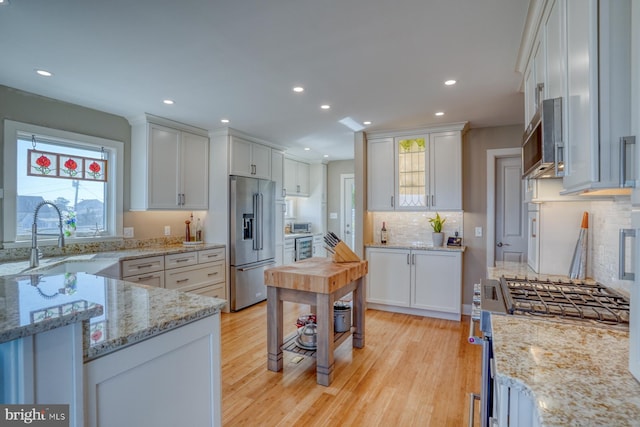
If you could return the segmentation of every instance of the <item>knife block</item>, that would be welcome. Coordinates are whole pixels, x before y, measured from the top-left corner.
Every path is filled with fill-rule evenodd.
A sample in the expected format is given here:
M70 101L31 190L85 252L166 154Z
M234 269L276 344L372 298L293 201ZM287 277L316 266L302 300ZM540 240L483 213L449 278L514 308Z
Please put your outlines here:
M343 241L339 241L334 248L333 261L337 263L352 262L362 261Z

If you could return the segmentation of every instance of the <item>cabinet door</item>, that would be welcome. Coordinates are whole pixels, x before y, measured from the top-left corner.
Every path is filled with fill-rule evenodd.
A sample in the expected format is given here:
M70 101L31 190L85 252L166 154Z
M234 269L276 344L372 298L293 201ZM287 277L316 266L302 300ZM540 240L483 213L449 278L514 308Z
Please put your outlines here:
M297 170L296 177L297 175L297 193L302 196L309 196L310 192L310 164L302 162L297 162L296 168Z
M230 175L236 175L252 177L252 166L251 162L252 150L252 143L248 141L232 136L230 144Z
M412 211L425 210L429 203L427 190L429 187L427 168L428 163L427 159L429 138L426 134L408 137L395 138L395 162L396 168L395 191L396 200L395 207L396 210L408 210Z
M461 314L461 254L457 252L421 251L414 250L411 254L411 261L413 266L412 289L412 307L452 313Z
M271 180L275 182L275 197L277 201L281 201L285 199L284 184L284 153L273 149L271 151Z
M528 265L536 274L539 270L539 242L538 238L539 230L539 215L537 211L528 211L528 246L527 257Z
M296 195L297 183L297 162L291 159L284 158L284 187L286 195Z
M393 137L368 141L367 160L367 181L368 211L387 211L394 210L395 202L395 198L394 194L395 188L394 145Z
M409 307L411 302L410 293L410 251L404 250L367 249L367 258L369 262L369 273L367 276L367 302L385 304L397 306Z
M206 137L182 131L181 163L182 177L181 193L184 195L182 208L189 209L207 210L209 208L208 203L208 195L209 191L208 182L209 139Z
M598 132L598 117L595 113L598 100L598 94L592 90L592 82L597 81L597 34L594 30L597 26L597 9L594 0L589 0L587 7L584 0L568 0L566 4L567 8L567 77L567 121L568 139L566 147L564 186L568 189L573 189L589 185L591 182L598 181L598 148L596 136Z
M148 184L149 192L148 196L149 200L148 207L158 209L174 209L179 208L179 203L178 196L181 191L180 184L181 180L179 164L180 152L180 142L181 138L180 131L160 126L153 124L149 124L149 169Z
M563 35L564 29L563 19L564 13L564 1L551 1L553 3L549 14L544 26L546 56L545 61L546 72L545 89L545 94L547 98L565 97L566 79L566 39Z
M431 210L437 210L441 209L452 210L457 210L462 209L462 157L461 136L460 132L443 132L430 134L429 173L430 194L429 201L429 206Z
M251 164L253 168L253 172L252 176L256 178L271 180L271 148L260 144L253 143L251 147Z

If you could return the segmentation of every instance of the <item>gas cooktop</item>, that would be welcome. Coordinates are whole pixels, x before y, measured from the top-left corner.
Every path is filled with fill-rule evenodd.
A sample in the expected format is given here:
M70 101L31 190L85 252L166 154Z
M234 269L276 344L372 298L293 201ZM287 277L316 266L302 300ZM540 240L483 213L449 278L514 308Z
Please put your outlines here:
M502 276L500 280L507 310L510 314L531 315L590 321L601 324L617 325L623 327L628 327L629 319L629 299L614 290L599 283L590 283L583 281L556 281Z

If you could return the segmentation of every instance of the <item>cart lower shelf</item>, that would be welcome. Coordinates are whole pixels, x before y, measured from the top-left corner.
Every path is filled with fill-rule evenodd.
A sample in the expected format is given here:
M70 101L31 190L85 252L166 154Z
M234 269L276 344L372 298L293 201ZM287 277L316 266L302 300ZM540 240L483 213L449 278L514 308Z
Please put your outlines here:
M315 357L317 350L311 350L303 348L297 345L296 341L297 333L294 333L284 338L284 342L281 348L282 350L299 354L311 357ZM338 332L334 333L334 349L341 345L351 334L352 330L344 332Z

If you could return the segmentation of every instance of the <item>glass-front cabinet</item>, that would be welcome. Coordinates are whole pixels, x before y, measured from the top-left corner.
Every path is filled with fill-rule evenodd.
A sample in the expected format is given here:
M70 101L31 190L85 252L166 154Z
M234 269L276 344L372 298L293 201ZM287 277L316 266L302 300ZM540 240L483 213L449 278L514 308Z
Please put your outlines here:
M367 210L372 211L417 211L462 210L462 136L467 126L466 122L447 128L423 129L424 133L420 132L388 132L368 135L367 148Z
M397 190L398 197L396 209L406 209L427 208L427 195L426 190L428 186L426 169L427 141L427 137L421 136L420 137L402 138L396 138L395 150L396 149L398 171Z

